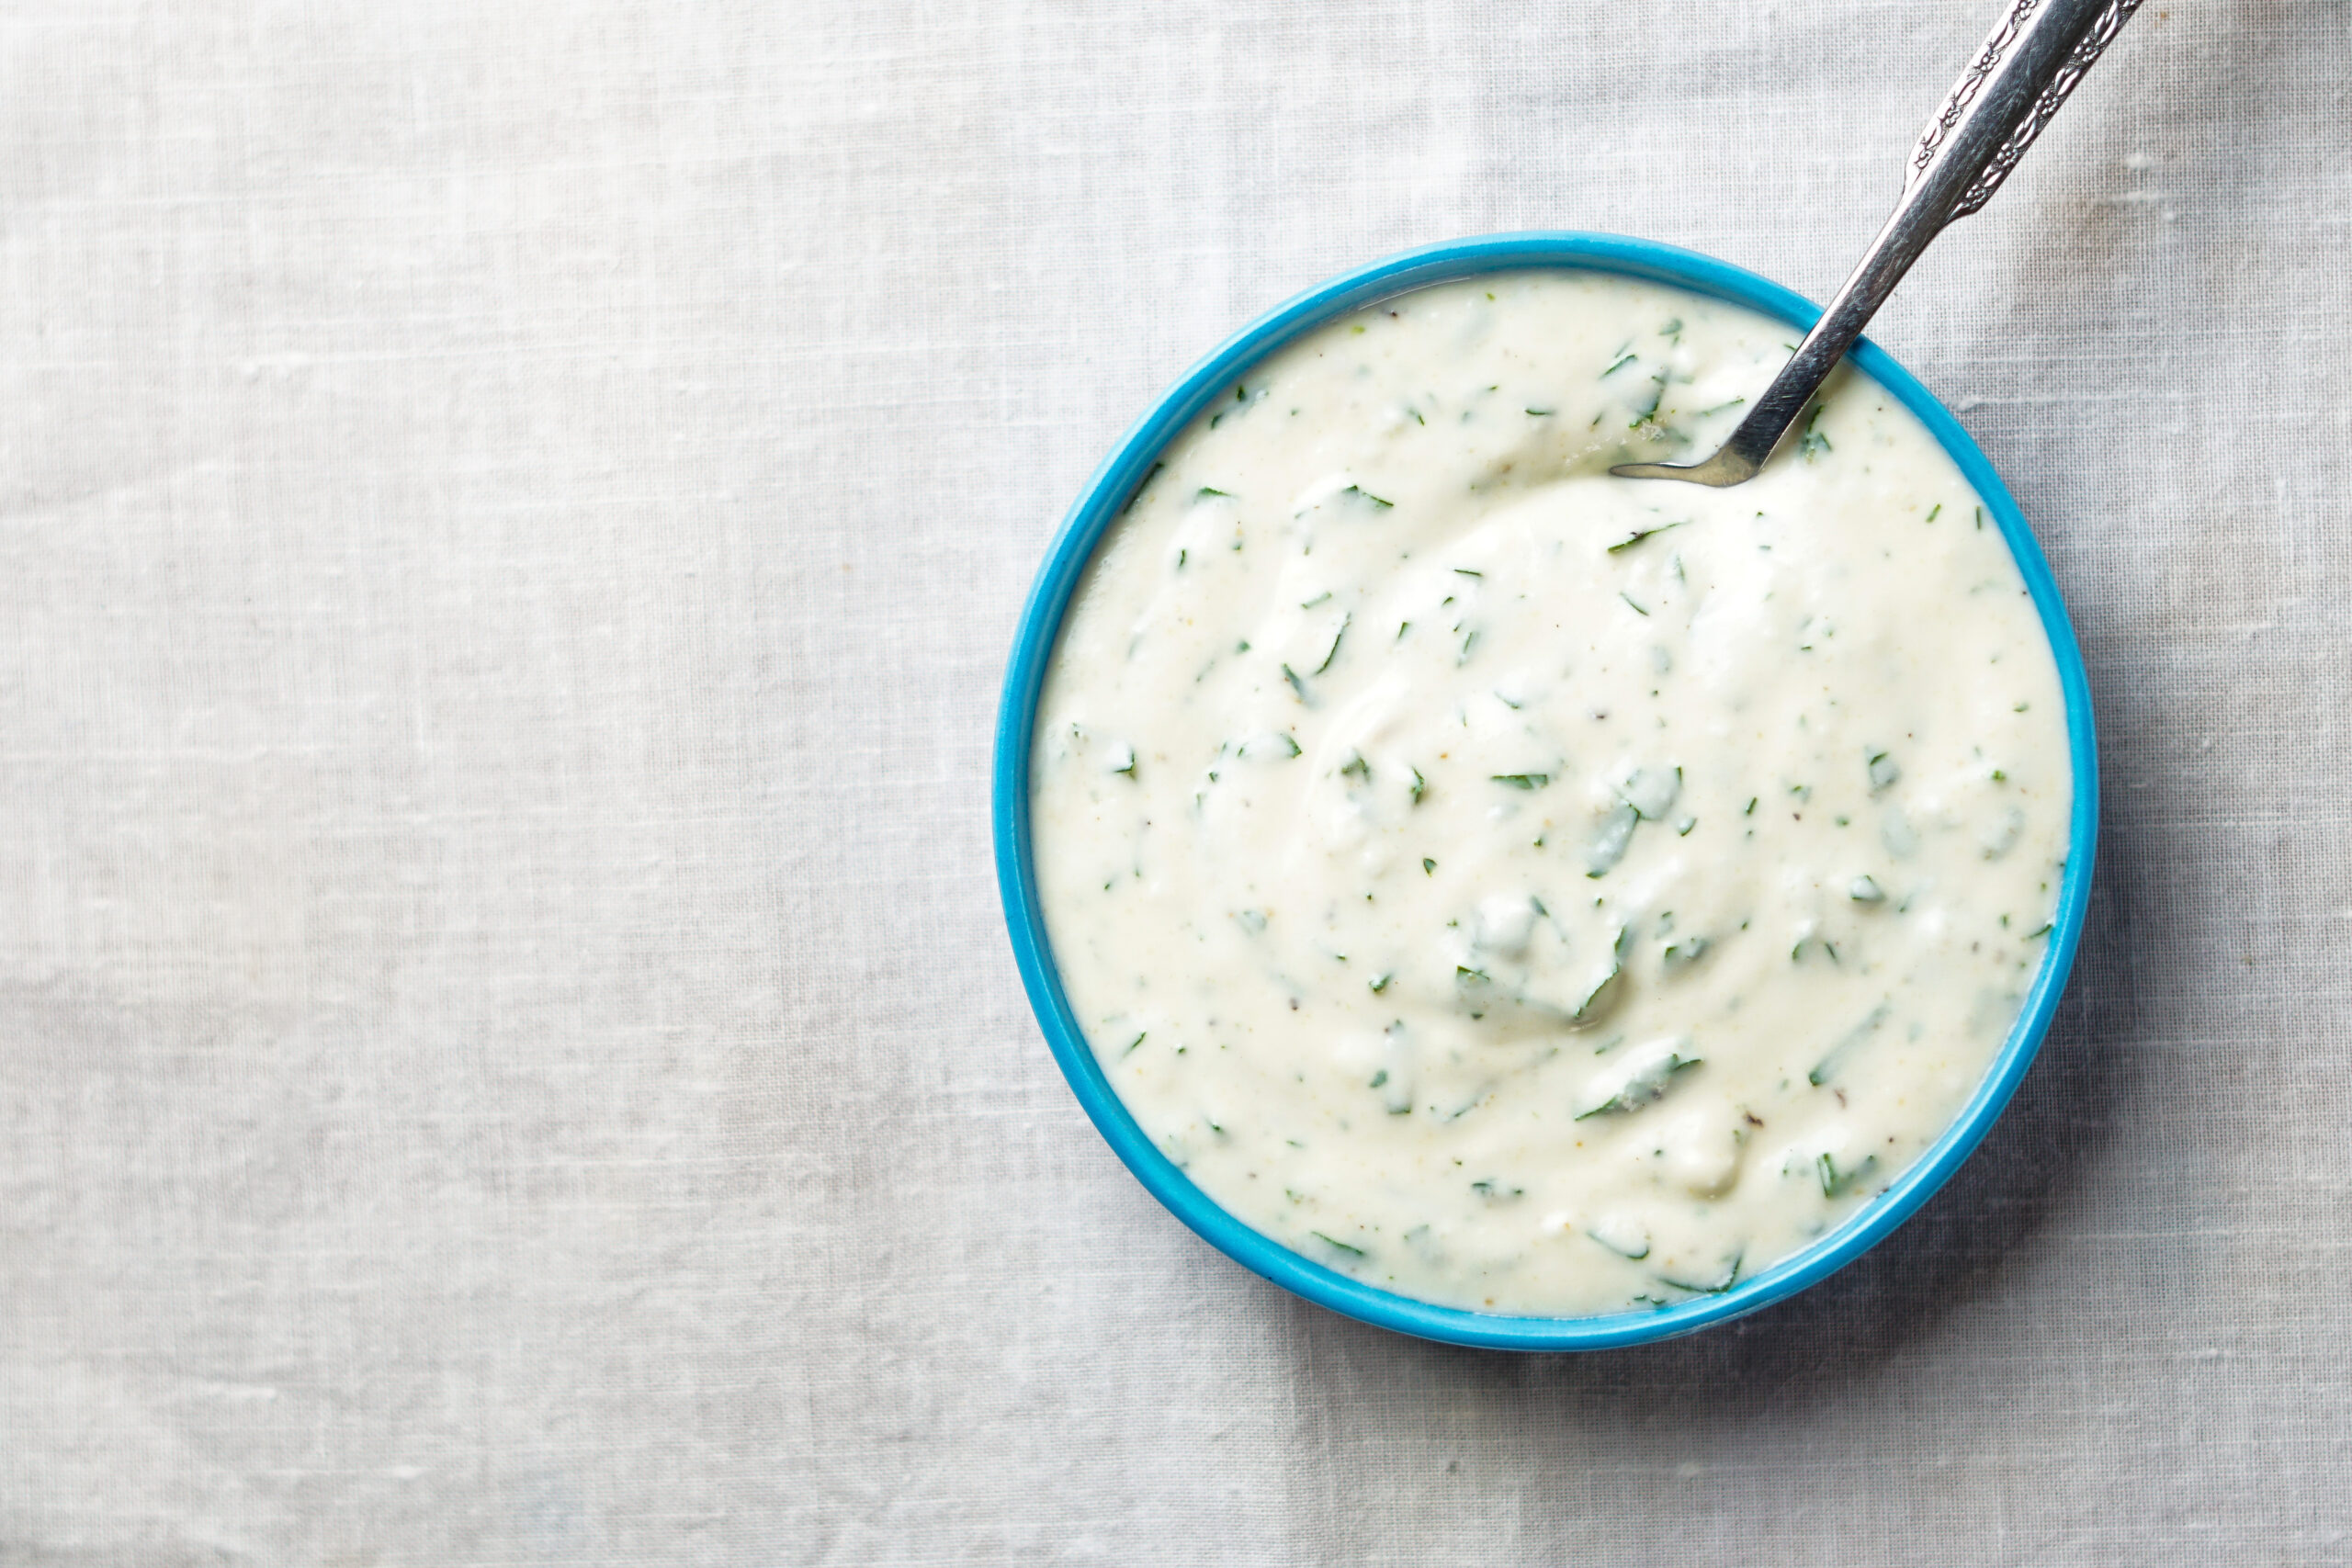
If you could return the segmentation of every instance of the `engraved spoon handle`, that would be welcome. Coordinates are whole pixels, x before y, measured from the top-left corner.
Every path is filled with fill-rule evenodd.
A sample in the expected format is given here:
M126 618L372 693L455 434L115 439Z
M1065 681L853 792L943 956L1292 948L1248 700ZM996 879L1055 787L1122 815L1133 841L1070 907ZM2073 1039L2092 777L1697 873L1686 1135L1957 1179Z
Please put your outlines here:
M2006 178L2142 0L2006 0L2001 19L1921 133L1906 165L1901 199L1853 272L1792 357L1717 453L1698 465L1624 464L1611 470L1625 477L1675 479L1720 487L1742 483L1758 471L1905 274L1945 225L1981 208Z

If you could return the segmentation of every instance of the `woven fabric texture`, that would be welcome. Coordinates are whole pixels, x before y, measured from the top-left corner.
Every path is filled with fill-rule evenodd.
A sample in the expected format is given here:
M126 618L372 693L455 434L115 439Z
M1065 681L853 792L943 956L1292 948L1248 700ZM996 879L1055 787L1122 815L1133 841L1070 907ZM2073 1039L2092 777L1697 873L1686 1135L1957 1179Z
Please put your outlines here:
M2352 10L2340 0L2150 0L1991 207L1939 241L1873 330L1977 434L2038 526L2088 657L2107 775L2098 886L2074 986L2038 1066L1977 1158L1893 1241L1815 1292L1734 1326L1636 1352L1521 1359L1404 1341L1303 1304L1210 1252L1140 1190L1082 1119L1028 1014L995 904L985 773L999 675L1030 574L1091 466L1151 396L1233 327L1323 276L1417 243L1518 227L1623 231L1699 248L1826 297L1891 205L1907 142L1992 20L1986 0L1201 4L1201 0L815 0L673 6L574 0L98 0L0 7L0 1564L1107 1563L2301 1563L2352 1560Z

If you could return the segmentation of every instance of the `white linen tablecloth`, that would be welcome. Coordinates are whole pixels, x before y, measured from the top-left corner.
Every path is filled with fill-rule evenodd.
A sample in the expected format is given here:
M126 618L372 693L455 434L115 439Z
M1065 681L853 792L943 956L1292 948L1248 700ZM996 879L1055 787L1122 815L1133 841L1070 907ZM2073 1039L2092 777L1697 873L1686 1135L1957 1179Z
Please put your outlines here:
M2352 10L2340 0L2151 0L1992 207L1940 241L1873 333L1958 411L2020 495L2074 609L2099 708L2107 784L2098 895L2073 988L2037 1068L1976 1160L1893 1242L1818 1290L1736 1326L1643 1351L1530 1359L1411 1343L1313 1309L1228 1264L1164 1214L1106 1151L1060 1081L1022 998L994 900L984 767L1001 660L1041 548L1098 457L1156 390L1240 321L1330 273L1422 241L1529 226L1625 231L1704 249L1826 297L1890 206L1906 143L1991 21L1988 0L1694 0L1677 5L814 0L679 6L582 0L96 0L0 9L0 1564L1080 1563L2301 1563L2352 1560Z

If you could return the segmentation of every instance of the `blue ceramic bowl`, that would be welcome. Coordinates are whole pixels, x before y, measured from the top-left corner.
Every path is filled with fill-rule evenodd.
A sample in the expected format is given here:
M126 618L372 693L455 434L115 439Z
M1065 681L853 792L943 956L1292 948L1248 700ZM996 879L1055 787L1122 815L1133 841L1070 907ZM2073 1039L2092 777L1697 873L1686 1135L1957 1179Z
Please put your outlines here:
M1223 1211L1159 1152L1120 1101L1084 1039L1056 971L1036 890L1029 816L1031 740L1043 678L1068 603L1093 550L1166 445L1241 373L1292 339L1378 299L1426 286L1507 269L1589 269L1649 279L1734 302L1805 330L1820 311L1792 291L1720 260L1650 242L1600 234L1537 231L1466 239L1405 253L1325 282L1240 330L1167 390L1121 440L1088 483L1052 544L1023 613L1003 689L993 756L993 829L998 874L1010 936L1032 1004L1057 1063L1097 1128L1146 1188L1196 1233L1236 1261L1307 1299L1353 1318L1413 1336L1471 1346L1536 1351L1601 1348L1671 1338L1750 1314L1829 1276L1888 1235L1952 1175L1983 1138L2028 1071L2056 1010L2086 914L2096 842L2098 790L2095 732L2084 665L2051 571L2017 504L1981 450L1944 407L1886 354L1864 341L1851 354L1856 365L1922 419L1984 501L2018 562L2052 645L2064 696L2074 774L2070 854L2044 958L2015 1026L1965 1109L1920 1160L1831 1234L1720 1294L1640 1313L1571 1318L1490 1314L1426 1303L1363 1284L1295 1254Z

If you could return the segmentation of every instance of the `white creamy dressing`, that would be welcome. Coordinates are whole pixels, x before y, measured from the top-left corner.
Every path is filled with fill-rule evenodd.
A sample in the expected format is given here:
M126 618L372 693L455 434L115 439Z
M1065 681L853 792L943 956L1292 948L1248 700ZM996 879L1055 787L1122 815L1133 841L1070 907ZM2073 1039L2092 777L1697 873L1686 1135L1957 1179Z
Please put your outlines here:
M2071 783L2063 701L2049 641L2005 543L1948 455L1892 395L1849 373L1764 476L1730 491L1609 478L1611 461L1710 451L1791 350L1791 330L1737 307L1607 274L1508 274L1409 294L1316 332L1256 367L1180 438L1100 546L1066 617L1043 694L1033 751L1034 856L1056 964L1091 1047L1140 1126L1210 1197L1249 1224L1321 1264L1411 1297L1483 1310L1576 1316L1718 1292L1820 1236L1911 1165L1955 1116L2002 1042L2042 956L2065 853Z

